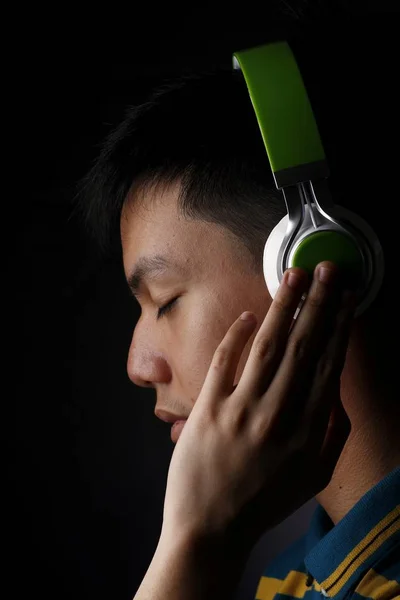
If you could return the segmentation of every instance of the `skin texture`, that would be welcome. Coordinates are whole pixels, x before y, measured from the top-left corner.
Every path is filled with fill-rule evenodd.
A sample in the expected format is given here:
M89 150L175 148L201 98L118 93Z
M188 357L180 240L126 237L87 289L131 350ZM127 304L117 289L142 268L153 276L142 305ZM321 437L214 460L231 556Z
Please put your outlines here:
M139 257L156 254L171 256L185 266L188 272L188 277L175 276L172 272L147 285L140 300L142 313L134 331L128 359L128 375L135 385L155 387L157 394L156 411L164 410L184 416L189 416L203 383L216 348L232 323L245 309L264 317L271 303L271 299L263 279L251 270L251 258L246 248L239 245L237 240L229 236L225 229L214 224L197 221L186 221L176 211L177 188L172 188L147 199L139 210L126 206L122 214L121 223L124 269L127 276ZM157 308L179 295L181 296L169 314L156 321ZM242 371L257 329L245 349L238 371Z
M156 254L170 257L181 264L186 272L182 274L166 271L162 277L146 281L141 290L139 298L142 314L134 330L127 365L128 375L135 385L155 388L157 397L155 414L162 418L164 410L187 419L200 393L216 349L232 324L243 311L252 311L257 317L257 325L246 345L238 365L235 382L239 381L253 342L272 302L262 275L254 272L251 266L251 258L246 248L224 228L211 223L185 220L177 211L178 185L165 188L159 187L139 194L136 189L134 205L128 200L121 214L121 235L125 273L128 279L139 258ZM328 513L333 522L337 523L365 493L400 462L400 452L392 415L380 414L376 397L380 393L365 374L366 358L359 332L359 323L353 327L346 363L342 378L341 393L343 405L351 421L352 429L329 484L316 497ZM176 296L180 296L169 313L157 320L157 310Z

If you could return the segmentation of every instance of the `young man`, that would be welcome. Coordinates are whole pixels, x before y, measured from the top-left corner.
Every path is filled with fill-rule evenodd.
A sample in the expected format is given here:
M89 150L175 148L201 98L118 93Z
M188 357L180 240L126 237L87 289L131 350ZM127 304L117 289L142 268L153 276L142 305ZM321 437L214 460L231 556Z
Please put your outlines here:
M280 597L389 598L400 597L400 478L399 405L394 387L394 360L385 343L395 320L391 231L383 200L394 162L389 153L371 156L376 143L385 144L398 123L393 92L386 89L390 67L383 60L373 67L376 54L368 32L354 40L351 28L341 32L339 49L321 25L320 35L301 35L292 41L315 111L332 172L331 185L336 202L358 212L375 228L384 249L386 264L384 283L376 302L359 318L352 320L355 298L342 292L338 270L329 262L318 265L305 304L292 328L294 312L309 282L301 269L289 269L273 302L266 287L262 270L263 247L272 228L285 213L283 199L274 185L258 127L243 80L230 70L185 78L156 92L147 104L131 110L109 138L86 182L86 214L102 241L119 229L126 278L143 311L134 331L128 359L128 374L134 384L156 389L156 417L174 424L170 437L177 443L170 466L160 541L136 600L231 598L252 547L263 532L285 518L314 495L319 504L309 532L266 569L256 593L259 599ZM256 322L239 320L245 310L256 316ZM360 111L369 111L368 123Z

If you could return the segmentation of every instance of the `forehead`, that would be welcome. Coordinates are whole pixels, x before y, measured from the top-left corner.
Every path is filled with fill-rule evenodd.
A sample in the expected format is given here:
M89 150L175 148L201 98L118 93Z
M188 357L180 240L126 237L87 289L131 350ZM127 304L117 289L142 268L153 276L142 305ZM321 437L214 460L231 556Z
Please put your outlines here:
M179 185L175 184L167 187L157 187L153 189L140 191L136 190L128 197L121 214L121 238L125 273L130 272L136 263L144 257L158 255L162 255L186 267L200 268L211 264L215 269L226 264L237 252L238 242L228 230L220 225L193 219L188 219L180 214L178 205Z
M179 213L178 204L179 187L175 185L166 187L159 186L148 189L139 188L131 191L122 209L120 225L121 229L121 239L124 251L144 248L151 249L156 245L158 251L161 246L166 246L165 250L172 245L184 239L187 223Z

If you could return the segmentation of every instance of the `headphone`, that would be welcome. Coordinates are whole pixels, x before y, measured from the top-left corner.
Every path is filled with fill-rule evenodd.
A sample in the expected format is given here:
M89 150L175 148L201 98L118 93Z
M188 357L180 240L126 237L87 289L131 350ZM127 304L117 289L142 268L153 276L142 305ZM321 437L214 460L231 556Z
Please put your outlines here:
M274 297L287 268L298 266L307 271L311 277L317 264L324 260L331 260L338 266L346 286L357 291L359 300L355 315L360 315L374 300L382 284L384 269L383 251L376 235L364 219L349 210L334 203L326 181L329 175L329 169L314 115L301 74L289 44L285 40L233 53L233 68L241 70L245 80L265 145L276 187L282 191L288 212L273 229L265 244L263 258L263 269L265 281L270 295Z

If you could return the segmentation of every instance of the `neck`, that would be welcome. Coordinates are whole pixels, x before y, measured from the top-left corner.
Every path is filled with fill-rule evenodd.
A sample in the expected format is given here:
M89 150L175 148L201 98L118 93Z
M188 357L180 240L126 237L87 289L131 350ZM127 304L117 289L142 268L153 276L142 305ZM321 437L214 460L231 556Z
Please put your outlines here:
M363 333L362 324L356 321L350 340L345 366L342 373L341 386L342 402L352 424L351 432L337 464L331 480L327 487L315 497L327 513L334 524L341 520L361 498L369 490L400 464L400 438L399 434L400 404L395 402L389 396L390 392L387 387L380 383L376 373L377 354L372 352Z

